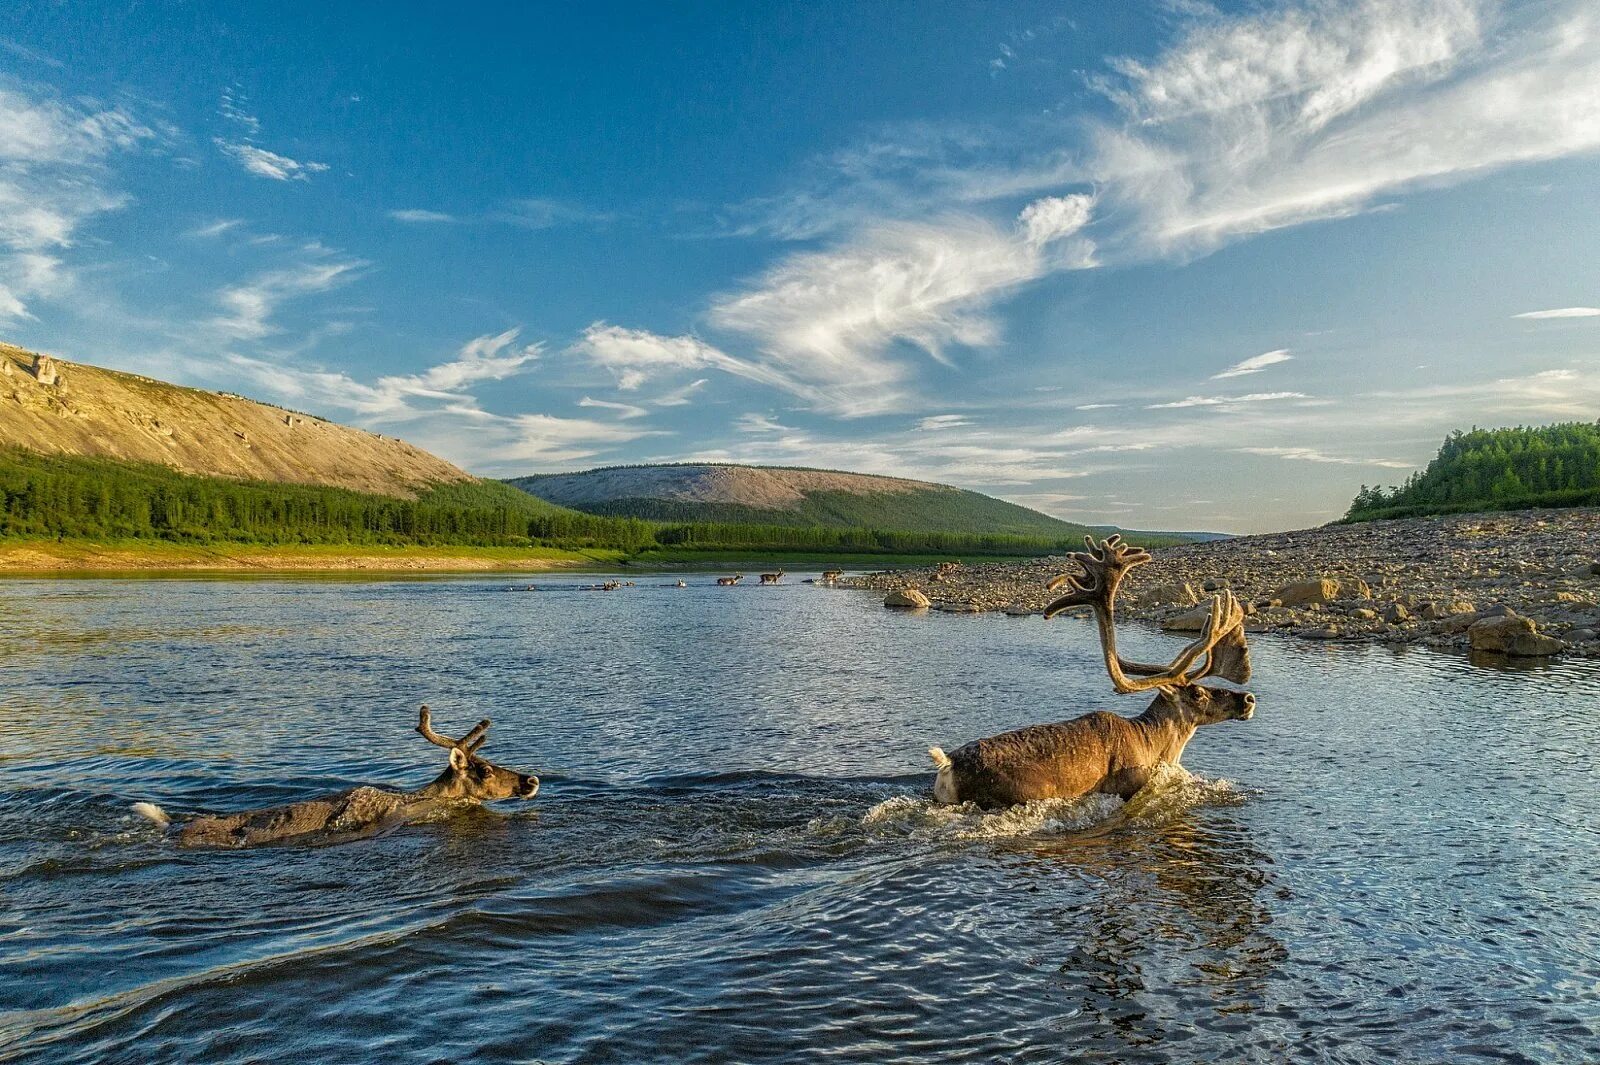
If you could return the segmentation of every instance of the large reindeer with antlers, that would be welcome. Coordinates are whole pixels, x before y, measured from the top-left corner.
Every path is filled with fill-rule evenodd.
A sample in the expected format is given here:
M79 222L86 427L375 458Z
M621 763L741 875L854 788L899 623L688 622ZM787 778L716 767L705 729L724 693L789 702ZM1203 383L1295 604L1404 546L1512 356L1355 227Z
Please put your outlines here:
M786 574L782 569L773 573L763 573L759 575L760 583L765 585L778 584Z
M365 785L330 796L265 809L228 814L198 816L177 826L177 843L192 847L245 847L315 835L323 838L356 837L418 819L447 806L511 798L532 799L541 786L538 777L493 765L476 753L485 744L490 721L485 718L459 739L451 739L432 730L430 709L423 705L416 730L426 740L449 751L449 766L432 783L412 791L396 792ZM153 803L135 803L134 811L167 828L173 820Z
M940 803L972 802L991 809L1041 799L1074 797L1097 792L1130 798L1144 786L1161 763L1177 764L1198 727L1226 720L1249 720L1254 713L1254 695L1198 683L1213 676L1241 684L1250 678L1250 665L1242 610L1230 591L1214 597L1200 636L1164 666L1131 662L1117 654L1113 603L1122 578L1131 570L1150 561L1149 552L1124 546L1119 535L1098 543L1086 536L1089 551L1072 554L1084 575L1065 574L1050 582L1050 590L1066 586L1072 590L1046 607L1046 619L1077 605L1093 608L1106 666L1114 689L1121 694L1156 690L1156 699L1135 719L1099 710L1065 722L1032 726L971 742L947 754L936 746L929 751L938 768L933 792Z

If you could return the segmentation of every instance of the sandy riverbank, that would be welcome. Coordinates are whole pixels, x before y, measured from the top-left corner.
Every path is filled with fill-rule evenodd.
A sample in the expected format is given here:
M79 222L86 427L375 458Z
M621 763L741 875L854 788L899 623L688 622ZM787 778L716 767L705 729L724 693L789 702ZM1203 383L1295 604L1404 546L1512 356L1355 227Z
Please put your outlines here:
M1159 549L1153 562L1131 575L1118 602L1119 614L1181 631L1192 623L1193 603L1217 588L1230 587L1250 611L1246 628L1323 640L1422 644L1466 650L1474 645L1472 625L1507 612L1533 621L1538 634L1561 641L1560 653L1600 657L1600 508L1443 516L1327 527ZM965 565L941 582L927 569L893 571L840 581L845 586L880 590L919 589L944 610L1037 612L1054 597L1045 582L1070 567L1065 558L1052 557L1021 562ZM1486 626L1478 632L1478 647L1485 645Z

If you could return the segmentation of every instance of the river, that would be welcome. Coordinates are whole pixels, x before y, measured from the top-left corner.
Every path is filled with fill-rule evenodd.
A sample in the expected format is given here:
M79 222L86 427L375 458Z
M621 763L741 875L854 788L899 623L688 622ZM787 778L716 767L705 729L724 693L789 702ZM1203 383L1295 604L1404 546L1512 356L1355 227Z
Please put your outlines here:
M990 814L932 806L928 748L1099 708L1137 714L1145 699L1112 695L1087 622L888 612L874 595L786 582L767 587L631 574L638 587L580 592L593 575L396 580L5 580L0 589L0 1058L18 1061L750 1062L1565 1061L1600 1061L1600 665L1556 663L1512 672L1435 653L1256 638L1256 718L1202 728L1177 772L1129 805L1105 798ZM443 754L410 731L424 701L445 730L493 717L486 756L544 779L540 796L416 824L361 842L228 852L180 850L128 807L145 799L176 813L261 807L366 783L415 787L438 774ZM1151 659L1177 641L1130 627L1127 651Z

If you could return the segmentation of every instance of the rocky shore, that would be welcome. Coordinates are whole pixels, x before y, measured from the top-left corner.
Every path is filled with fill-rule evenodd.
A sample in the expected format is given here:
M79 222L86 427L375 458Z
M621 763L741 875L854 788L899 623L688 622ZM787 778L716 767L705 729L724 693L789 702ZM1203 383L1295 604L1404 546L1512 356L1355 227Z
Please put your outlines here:
M1119 616L1151 622L1175 632L1198 631L1210 593L1230 588L1246 608L1248 631L1278 633L1309 640L1410 644L1524 657L1560 654L1600 658L1600 508L1442 516L1334 526L1157 549L1153 562L1130 575L1118 600ZM1032 560L886 572L842 579L838 585L894 593L915 606L920 592L934 609L962 612L1038 613L1055 596L1044 587L1049 579L1073 567L1064 556Z

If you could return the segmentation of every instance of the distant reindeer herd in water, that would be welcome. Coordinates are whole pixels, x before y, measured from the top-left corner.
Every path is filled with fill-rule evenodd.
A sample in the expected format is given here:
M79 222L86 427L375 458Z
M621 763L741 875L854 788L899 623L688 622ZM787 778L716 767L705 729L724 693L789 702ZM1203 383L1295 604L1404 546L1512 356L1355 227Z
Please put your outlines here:
M1043 611L1047 619L1073 607L1089 607L1097 624L1103 658L1113 689L1119 693L1156 692L1155 700L1135 719L1099 711L1061 722L1034 725L971 742L948 753L935 746L928 750L937 767L933 791L935 802L993 808L1048 799L1071 798L1098 792L1130 798L1147 785L1163 763L1176 765L1199 726L1230 720L1250 720L1256 701L1250 692L1200 683L1210 677L1242 685L1251 673L1243 610L1229 591L1215 596L1200 635L1164 666L1123 659L1116 647L1114 603L1122 579L1152 557L1113 536L1100 542L1086 536L1087 550L1070 556L1082 572L1063 575L1050 582L1049 589L1070 589ZM171 831L183 846L238 847L306 838L356 838L462 805L512 798L532 799L541 785L536 776L496 766L479 756L491 722L485 719L457 740L434 732L428 706L422 706L416 732L449 752L449 766L430 784L404 793L364 785L331 796L241 813L195 816L179 823L150 802L135 803L134 811ZM609 591L636 586L634 581L609 580L579 589ZM961 564L945 561L931 575L934 581L949 579ZM760 575L761 585L777 585L786 574L782 569ZM834 585L843 570L824 571L814 583ZM716 586L737 586L745 575L716 577ZM681 579L661 587L686 588Z

